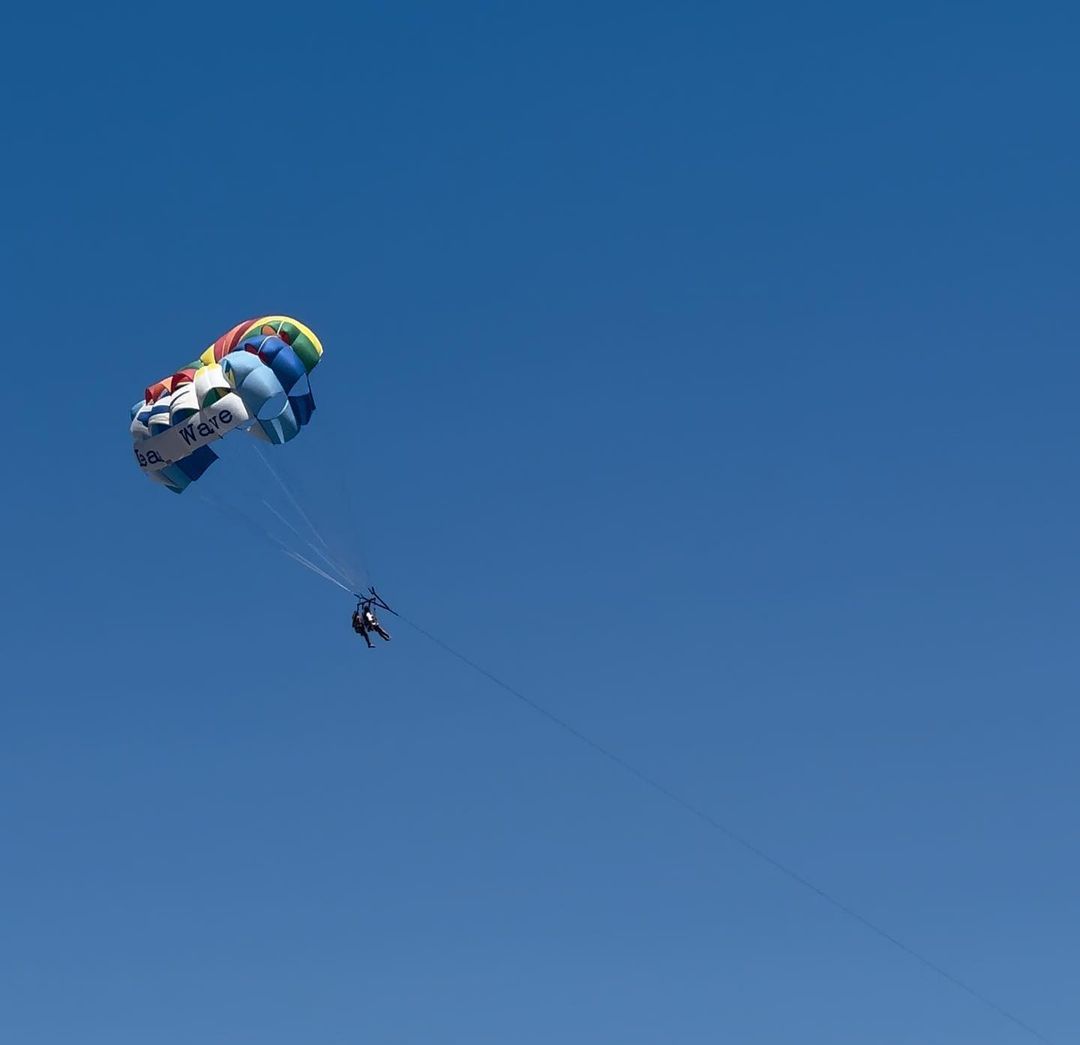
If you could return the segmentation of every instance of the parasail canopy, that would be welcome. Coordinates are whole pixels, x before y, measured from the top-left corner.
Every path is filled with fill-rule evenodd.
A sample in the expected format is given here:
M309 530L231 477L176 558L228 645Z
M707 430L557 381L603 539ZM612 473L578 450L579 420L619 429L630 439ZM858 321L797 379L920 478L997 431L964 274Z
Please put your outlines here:
M131 429L136 460L144 474L179 494L219 457L209 445L233 430L241 430L272 444L282 444L294 438L311 419L315 405L307 377L321 359L323 347L314 333L300 322L288 316L266 316L239 323L207 348L199 358L146 388L143 400L131 408Z

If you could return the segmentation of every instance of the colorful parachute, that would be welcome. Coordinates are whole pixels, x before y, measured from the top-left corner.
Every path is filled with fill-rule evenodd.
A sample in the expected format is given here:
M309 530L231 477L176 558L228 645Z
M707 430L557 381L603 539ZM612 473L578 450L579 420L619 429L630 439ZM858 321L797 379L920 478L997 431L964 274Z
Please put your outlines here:
M135 459L144 473L179 494L219 457L208 444L237 428L277 445L289 441L310 421L315 406L307 377L322 357L322 344L310 329L288 316L267 316L240 323L214 342L199 358L146 389L144 399L131 409Z

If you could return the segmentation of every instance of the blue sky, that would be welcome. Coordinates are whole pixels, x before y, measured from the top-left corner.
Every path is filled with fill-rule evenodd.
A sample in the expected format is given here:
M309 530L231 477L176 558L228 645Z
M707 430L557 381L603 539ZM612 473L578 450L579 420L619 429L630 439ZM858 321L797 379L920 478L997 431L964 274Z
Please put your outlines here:
M283 311L322 335L315 424L280 457L329 505L348 487L354 506L324 520L409 616L1060 1042L1078 1025L1077 617L1077 264L1076 13L1072 5L486 4L112 11L37 7L8 14L4 277L9 358L2 620L7 684L0 708L0 1037L26 1045L285 1043L892 1045L1024 1042L1025 1035L580 746L399 623L392 644L369 654L348 630L349 600L189 493L178 499L141 479L131 457L127 411L144 389L247 315ZM240 484L239 457L206 477Z

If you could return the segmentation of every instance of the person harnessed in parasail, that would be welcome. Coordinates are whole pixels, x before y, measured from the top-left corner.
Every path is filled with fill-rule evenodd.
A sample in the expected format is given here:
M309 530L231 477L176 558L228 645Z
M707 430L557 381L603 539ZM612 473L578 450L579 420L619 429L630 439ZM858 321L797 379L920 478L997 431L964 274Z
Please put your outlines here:
M370 596L358 596L357 606L352 616L352 626L355 632L363 638L369 648L374 648L374 644L371 640L371 633L377 634L385 641L390 641L391 635L383 628L374 611L374 607L378 606L393 612L372 587Z

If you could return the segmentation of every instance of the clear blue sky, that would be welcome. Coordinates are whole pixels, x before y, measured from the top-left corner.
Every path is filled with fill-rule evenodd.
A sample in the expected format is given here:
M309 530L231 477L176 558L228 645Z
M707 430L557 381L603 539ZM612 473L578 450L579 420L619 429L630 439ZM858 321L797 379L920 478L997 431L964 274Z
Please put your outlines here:
M6 682L0 716L0 1038L21 1045L714 1045L1011 1045L1025 1035L537 718L407 628L372 654L348 630L349 600L186 494L177 498L141 479L129 451L128 410L144 389L247 315L283 311L312 324L325 343L314 426L338 436L287 447L317 485L348 478L362 504L334 522L409 615L1061 1042L1080 1026L1077 613L1080 608L1077 326L1079 14L1068 4L584 3L131 8L29 6L8 16L4 53L6 419L3 628Z

